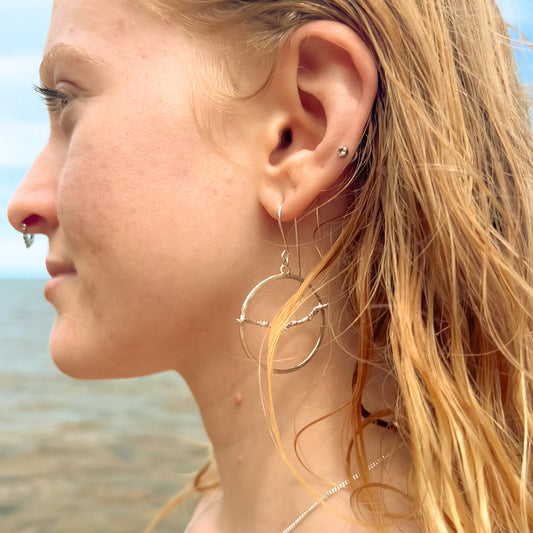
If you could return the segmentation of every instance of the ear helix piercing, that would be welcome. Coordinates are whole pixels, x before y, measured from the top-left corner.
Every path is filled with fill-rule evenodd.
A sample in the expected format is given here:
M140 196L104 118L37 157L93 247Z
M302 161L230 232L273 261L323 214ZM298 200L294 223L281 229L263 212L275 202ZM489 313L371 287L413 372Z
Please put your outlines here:
M260 354L254 354L247 343L246 336L245 325L257 326L265 328L271 328L271 321L257 320L246 315L250 301L253 300L262 287L268 284L283 280L291 280L300 285L306 281L299 275L292 274L289 264L289 251L281 220L282 205L278 211L278 223L280 230L284 247L281 257L281 265L279 274L275 274L265 279L256 285L247 296L242 306L240 315L237 320L240 330L240 338L243 349L247 357L251 359L260 359ZM284 330L286 331L293 327L300 326L312 320L317 315L321 317L321 322L318 333L318 337L314 347L309 351L302 361L292 367L286 368L273 368L273 373L284 374L294 372L309 363L316 353L322 342L326 326L326 319L325 310L329 304L323 303L315 288L308 284L308 288L316 301L316 304L310 312L301 319L293 320L285 324ZM260 366L266 370L266 365L260 361ZM295 222L295 233L297 237L297 227ZM296 245L298 248L298 241Z
M340 158L345 158L348 156L349 152L348 148L345 146L343 145L339 147L337 151L337 156Z
M34 240L34 235L32 234L28 234L27 230L28 228L27 226L24 222L22 225L22 232L25 245L28 250L33 244Z

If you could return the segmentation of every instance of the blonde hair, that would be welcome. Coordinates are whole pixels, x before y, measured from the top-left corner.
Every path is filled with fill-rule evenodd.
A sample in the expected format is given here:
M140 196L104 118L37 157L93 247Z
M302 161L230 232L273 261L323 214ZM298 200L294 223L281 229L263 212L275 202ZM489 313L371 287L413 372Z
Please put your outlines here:
M429 532L523 532L533 530L532 448L533 436L533 145L527 95L518 80L507 29L493 0L144 0L170 21L173 17L192 32L239 44L258 57L272 58L294 30L306 22L319 19L336 20L352 28L363 39L375 57L379 73L379 88L371 119L352 166L349 181L354 203L342 222L341 235L308 279L342 274L345 294L351 305L360 345L353 348L356 363L351 410L353 449L347 451L347 471L352 470L352 460L363 463L361 400L370 367L380 354L397 383L399 392L395 416L401 435L412 455L418 517ZM293 311L297 297L279 315L271 336L272 353L281 327Z

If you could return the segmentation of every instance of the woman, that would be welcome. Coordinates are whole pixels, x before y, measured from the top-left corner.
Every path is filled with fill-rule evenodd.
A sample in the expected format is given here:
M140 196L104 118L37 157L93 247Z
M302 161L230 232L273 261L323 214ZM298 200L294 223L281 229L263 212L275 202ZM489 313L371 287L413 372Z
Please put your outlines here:
M363 531L524 532L533 528L532 465L532 313L533 219L531 213L532 141L526 98L517 79L505 26L494 4L487 0L135 0L55 0L38 89L50 108L51 137L9 205L9 220L31 246L31 234L44 233L50 240L46 297L58 311L50 342L53 359L61 371L78 378L117 378L175 369L185 378L199 405L215 453L216 484L199 475L194 489L207 488L187 532Z

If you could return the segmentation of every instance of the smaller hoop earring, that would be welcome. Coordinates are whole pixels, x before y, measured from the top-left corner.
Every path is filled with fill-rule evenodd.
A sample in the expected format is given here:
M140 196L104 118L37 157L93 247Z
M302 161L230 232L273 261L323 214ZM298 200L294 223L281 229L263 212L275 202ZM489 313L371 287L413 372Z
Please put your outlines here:
M348 156L349 152L348 148L347 147L343 145L344 146L340 146L337 151L337 156L340 158L345 158Z
M25 245L28 250L33 244L34 240L34 234L28 234L27 230L28 228L27 226L24 222L22 225L22 234Z
M250 302L261 288L270 283L283 280L293 280L302 285L305 281L301 276L292 274L289 264L289 252L281 220L282 205L278 211L278 223L282 237L284 249L281 255L282 261L279 274L272 275L259 283L253 288L245 299L241 309L240 317L237 319L240 329L240 340L245 354L249 358L254 360L258 358L252 353L246 340L245 324L249 324L270 329L271 321L256 320L247 316L247 310ZM282 374L291 373L301 368L309 363L315 355L322 342L326 325L325 309L329 306L323 303L320 297L313 287L310 284L308 287L311 291L317 302L317 303L307 315L300 319L288 322L285 326L285 331L293 327L302 325L312 320L318 314L322 317L318 338L315 345L303 360L295 366L287 368L273 368L274 373ZM260 361L261 368L266 369L266 365Z

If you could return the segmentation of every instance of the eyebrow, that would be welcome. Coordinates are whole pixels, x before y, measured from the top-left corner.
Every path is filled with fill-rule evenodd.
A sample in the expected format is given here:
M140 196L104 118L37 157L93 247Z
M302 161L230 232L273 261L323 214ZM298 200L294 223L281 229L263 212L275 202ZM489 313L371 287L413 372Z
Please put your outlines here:
M85 63L95 66L103 66L111 62L108 60L92 56L84 51L80 48L70 45L59 43L52 47L43 58L39 70L40 79L44 82L50 82L52 69L55 63L60 59L65 59L69 61L73 61Z

